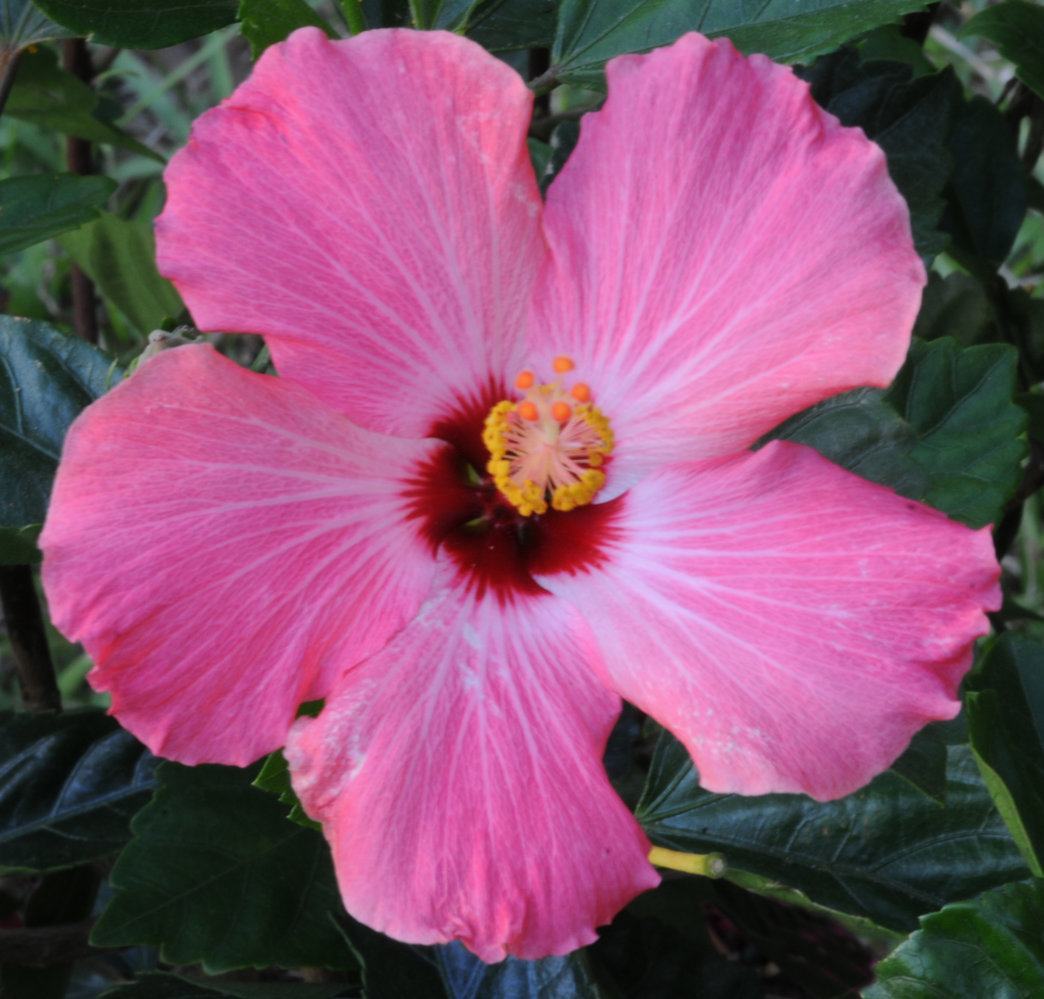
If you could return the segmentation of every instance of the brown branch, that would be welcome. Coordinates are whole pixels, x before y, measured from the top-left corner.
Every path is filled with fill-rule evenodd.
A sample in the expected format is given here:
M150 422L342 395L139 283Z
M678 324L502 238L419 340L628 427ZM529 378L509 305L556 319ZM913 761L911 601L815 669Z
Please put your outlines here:
M74 263L70 268L70 278L73 312L73 326L79 336L91 343L97 343L99 337L94 287L89 277ZM94 75L90 54L83 39L72 39L63 43L63 67L83 82L90 83ZM70 172L81 175L92 174L94 165L90 141L70 135L66 141L66 151L67 165Z
M0 604L25 707L32 712L57 711L61 709L61 698L56 682L31 566L0 566Z
M70 963L98 951L89 945L88 938L94 920L84 920L80 922L47 926L30 926L14 928L0 928L0 964L16 964L20 966L45 967Z

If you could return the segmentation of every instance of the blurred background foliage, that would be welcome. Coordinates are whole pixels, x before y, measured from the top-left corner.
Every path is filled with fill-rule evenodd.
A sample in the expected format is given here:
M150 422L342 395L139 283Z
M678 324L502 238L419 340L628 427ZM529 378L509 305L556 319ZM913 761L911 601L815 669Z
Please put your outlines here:
M665 0L240 0L0 0L0 314L0 349L8 379L0 398L0 427L15 392L37 385L36 440L27 452L3 446L0 548L8 629L0 650L0 988L4 997L381 997L764 996L1044 996L1044 664L1044 388L1044 7L1022 0L921 3L904 0L802 0L793 4ZM895 766L854 796L824 806L789 794L746 799L705 793L680 746L629 709L611 739L606 767L656 844L727 858L726 878L673 877L628 908L590 949L566 957L485 967L460 947L420 948L396 944L355 923L341 910L325 844L297 808L279 753L252 770L160 764L100 711L107 699L87 686L88 658L41 620L33 543L63 432L72 417L153 343L191 323L175 289L156 272L151 222L163 205L162 169L201 112L229 96L264 48L306 22L341 36L384 24L465 31L525 75L537 96L529 150L545 186L567 159L581 115L602 101L601 67L609 56L663 44L695 26L797 65L821 104L880 143L914 220L915 240L931 271L910 360L891 390L851 393L788 421L776 434L814 445L834 460L974 525L994 523L1006 600L967 687L962 718L924 731ZM268 358L256 337L216 337L220 349L261 370ZM18 667L24 657L53 663L57 689L30 690Z

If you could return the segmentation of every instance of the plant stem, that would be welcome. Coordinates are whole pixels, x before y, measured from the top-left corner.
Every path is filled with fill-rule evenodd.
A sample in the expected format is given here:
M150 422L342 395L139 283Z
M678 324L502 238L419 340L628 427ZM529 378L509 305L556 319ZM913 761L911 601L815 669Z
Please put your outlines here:
M346 24L351 35L356 35L366 30L367 26L361 4L360 0L340 0L340 5L344 18Z
M13 566L0 566L0 603L25 706L31 712L57 711L61 709L61 701L48 645L31 566Z
M73 310L73 326L78 336L95 345L99 338L94 287L89 277L74 263L70 268L70 280ZM74 76L89 84L94 74L91 59L84 39L72 39L63 43L63 67ZM93 173L93 163L91 143L87 140L71 136L66 139L67 165L70 172L81 175Z
M2 113L7 100L13 86L21 50L8 48L0 50L0 115Z

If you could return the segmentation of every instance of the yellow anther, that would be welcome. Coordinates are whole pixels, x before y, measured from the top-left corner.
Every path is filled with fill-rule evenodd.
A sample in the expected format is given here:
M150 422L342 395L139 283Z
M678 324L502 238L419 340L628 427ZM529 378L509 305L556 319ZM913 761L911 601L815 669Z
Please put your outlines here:
M535 383L535 374L531 371L525 370L518 375L515 382L515 386L520 390L526 390L532 387Z
M558 355L553 360L553 370L557 373L561 374L566 373L574 369L575 365L573 361L570 357L563 355Z
M566 402L558 401L551 406L551 412L553 419L560 423L564 423L569 419L572 414L572 409Z

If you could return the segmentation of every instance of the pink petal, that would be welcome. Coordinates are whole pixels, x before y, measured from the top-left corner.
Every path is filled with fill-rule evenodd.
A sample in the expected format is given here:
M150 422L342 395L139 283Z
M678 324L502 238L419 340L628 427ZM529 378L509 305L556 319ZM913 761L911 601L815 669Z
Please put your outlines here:
M888 177L883 153L858 130L845 128L814 104L807 85L763 56L742 57L729 42L691 34L649 55L618 57L608 65L609 98L601 111L584 117L580 142L548 193L545 222L552 253L531 321L534 355L572 354L600 407L612 421L618 442L613 477L619 486L639 467L725 455L744 448L787 416L854 385L887 385L903 361L925 278L912 244L906 205Z
M318 29L305 28L265 52L251 76L225 103L198 119L187 147L174 157L166 174L170 200L156 227L161 271L176 284L201 329L264 333L281 375L301 382L335 408L373 430L423 437L458 397L485 389L489 371L512 370L527 301L542 256L541 205L525 143L532 98L517 73L470 41L442 32L374 31L333 43Z
M973 531L932 510L846 472L807 448L775 441L760 451L722 462L665 469L646 478L627 494L606 548L606 563L587 574L542 575L541 584L579 607L600 638L608 683L675 733L691 752L704 786L713 791L752 794L798 790L824 800L853 791L891 763L922 724L957 714L956 688L971 662L973 640L989 629L983 611L999 607L998 570L988 530Z
M407 942L429 944L459 939L485 961L496 962L511 954L528 959L564 953L595 940L594 927L608 922L634 895L659 882L646 859L649 843L608 782L600 759L621 702L597 682L585 664L584 635L569 607L549 597L519 597L505 602L474 597L455 585L427 604L413 623L372 659L348 673L317 720L301 719L293 728L286 750L297 791L309 813L322 821L332 848L342 894L349 913L371 926Z
M112 691L112 713L155 752L187 763L220 762L243 765L282 744L300 702L325 695L338 671L378 649L415 611L429 590L434 566L428 547L408 519L404 480L439 447L431 442L410 442L362 431L302 390L280 379L248 373L202 344L165 351L83 413L68 434L41 543L44 553L43 580L56 626L71 639L81 641L96 664L89 678L96 689Z

